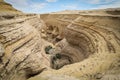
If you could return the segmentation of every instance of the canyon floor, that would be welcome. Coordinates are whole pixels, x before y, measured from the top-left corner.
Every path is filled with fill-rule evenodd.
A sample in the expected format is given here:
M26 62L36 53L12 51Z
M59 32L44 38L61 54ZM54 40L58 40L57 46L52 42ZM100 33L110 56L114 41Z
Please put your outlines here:
M10 4L6 3L2 0L0 0L0 80L120 80L120 8L114 8L94 10L87 10L83 11L77 10L68 10L50 13L42 14L26 14L20 11L13 8Z

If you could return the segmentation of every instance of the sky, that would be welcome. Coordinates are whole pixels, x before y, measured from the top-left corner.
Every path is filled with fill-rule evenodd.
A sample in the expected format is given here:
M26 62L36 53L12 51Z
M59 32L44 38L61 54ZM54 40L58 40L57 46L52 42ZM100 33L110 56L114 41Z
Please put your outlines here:
M86 10L97 9L112 8L117 8L119 7L120 9L120 0L4 0L7 2L13 5L13 7L17 9L23 11L21 12L30 13L44 13L55 12L65 10Z

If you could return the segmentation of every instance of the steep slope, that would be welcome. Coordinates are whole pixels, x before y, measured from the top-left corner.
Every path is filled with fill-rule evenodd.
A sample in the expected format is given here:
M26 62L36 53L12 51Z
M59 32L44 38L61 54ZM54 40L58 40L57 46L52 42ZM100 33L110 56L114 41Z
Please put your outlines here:
M44 20L48 20L44 22L48 23L54 26L54 22L52 23L48 21L50 19L51 19L58 23L55 24L57 24L62 23L60 24L67 23L68 25L69 26L60 27L63 28L65 30L64 33L64 37L62 40L55 44L56 45L55 48L54 48L49 51L49 55L51 55L51 68L54 68L43 72L40 75L30 79L31 80L35 80L33 79L39 80L39 78L42 78L42 80L87 80L119 80L120 78L120 66L119 68L120 60L120 22L119 24L120 18L120 14L118 13L117 12L119 12L119 9L117 9L118 11L116 12L116 9L109 10L108 8L108 10L104 10L104 13L106 14L97 14L97 13L93 11L93 13L81 14L78 15L77 18L72 17L73 14L65 14L63 15L65 16L59 17L64 14L61 14L48 14L47 16L43 15L40 17ZM48 31L46 29L46 33L49 31L49 27L51 26L46 26L48 27ZM113 14L107 14L108 11ZM74 18L74 20L71 20L71 18ZM58 34L59 37L62 34ZM66 16L70 16L66 18L65 19ZM59 29L59 25L55 27L58 27ZM53 69L57 69L58 70L53 70ZM54 28L52 29L54 32Z
M3 14L1 15L6 14L20 14L22 12L20 11L19 11L13 8L11 4L6 3L2 0L0 0L0 14Z
M6 19L11 19L16 17L14 16L23 15L23 13L22 12L17 10L13 8L11 4L6 3L2 0L0 0L0 21Z
M120 8L114 9L97 10L85 11L65 11L47 14L38 15L34 14L25 14L21 12L14 9L11 5L6 3L2 0L0 0L0 80L24 80L28 79L29 80L62 80L120 80L120 26ZM56 44L53 48L51 43ZM35 75L40 74L37 76Z
M0 80L25 80L30 77L34 76L40 73L44 70L45 70L48 65L49 67L49 60L45 55L43 49L46 44L47 46L47 43L41 39L41 37L40 30L43 25L44 27L44 24L42 20L40 19L39 15L31 14L27 14L21 13L21 12L16 10L9 4L3 2L3 0L0 0Z
M64 34L66 26L68 25L75 19L80 15L78 14L42 14L41 17L41 19L45 22L46 26L47 27L43 27L41 33L42 31L42 37L48 41L54 43L58 42L59 41L64 38ZM61 20L65 20L66 21L61 21Z

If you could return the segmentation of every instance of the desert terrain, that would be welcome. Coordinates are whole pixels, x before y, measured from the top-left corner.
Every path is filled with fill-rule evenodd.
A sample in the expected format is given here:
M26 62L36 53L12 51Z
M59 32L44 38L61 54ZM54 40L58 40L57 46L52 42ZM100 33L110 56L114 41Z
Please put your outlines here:
M120 80L120 8L113 8L93 10L68 10L62 11L43 14L27 14L13 8L12 5L7 3L2 0L0 0L0 80Z

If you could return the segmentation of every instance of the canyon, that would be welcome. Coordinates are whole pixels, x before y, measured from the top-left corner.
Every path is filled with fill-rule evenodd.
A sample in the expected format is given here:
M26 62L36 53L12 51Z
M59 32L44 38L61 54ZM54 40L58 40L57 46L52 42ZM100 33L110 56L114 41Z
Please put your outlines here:
M10 4L6 3L2 0L0 0L0 80L120 80L120 8L115 8L96 10L88 10L84 11L76 10L68 10L57 12L42 14L26 14L20 11L13 8Z

